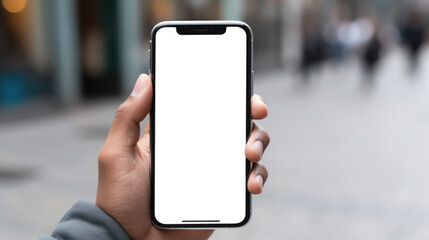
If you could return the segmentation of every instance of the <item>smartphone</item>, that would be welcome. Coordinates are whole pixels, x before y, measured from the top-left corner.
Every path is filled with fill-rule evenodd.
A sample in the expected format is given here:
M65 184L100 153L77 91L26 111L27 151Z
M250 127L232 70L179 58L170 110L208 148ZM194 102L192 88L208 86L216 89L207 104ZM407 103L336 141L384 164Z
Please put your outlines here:
M153 29L151 35L151 60L150 73L152 78L154 91L150 120L151 128L151 217L154 224L162 228L197 228L238 227L244 225L250 218L250 195L247 189L247 181L251 166L245 155L245 147L251 128L250 99L252 95L252 32L249 26L240 21L170 21L157 24Z

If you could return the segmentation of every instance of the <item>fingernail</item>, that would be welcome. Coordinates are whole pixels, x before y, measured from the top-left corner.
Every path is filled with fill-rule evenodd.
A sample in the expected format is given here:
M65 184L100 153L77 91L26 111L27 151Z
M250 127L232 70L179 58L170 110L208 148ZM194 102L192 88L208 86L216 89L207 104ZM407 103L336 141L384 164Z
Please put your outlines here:
M261 175L257 175L255 179L261 187L262 189L263 185L263 177Z
M253 147L255 151L258 155L262 157L263 151L263 145L261 141L259 140L258 140L253 143Z
M131 95L135 97L137 96L143 91L147 84L147 77L146 79L142 73L138 78L136 83L131 94Z

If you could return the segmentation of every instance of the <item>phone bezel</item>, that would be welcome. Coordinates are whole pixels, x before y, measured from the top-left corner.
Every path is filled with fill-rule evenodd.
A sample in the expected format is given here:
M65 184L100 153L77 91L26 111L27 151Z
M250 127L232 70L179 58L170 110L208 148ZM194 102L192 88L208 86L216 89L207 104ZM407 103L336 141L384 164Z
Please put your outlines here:
M152 105L150 115L150 125L151 123L150 134L151 164L151 191L150 212L150 216L154 225L161 228L173 229L182 228L193 228L197 229L220 228L224 227L228 228L235 227L240 227L244 225L249 221L251 213L251 196L247 188L247 182L251 168L251 164L249 160L245 159L246 163L246 178L245 182L246 194L246 210L244 219L238 223L221 223L217 224L213 223L203 224L198 223L194 224L164 224L159 222L155 216L155 196L154 192L155 186L155 91L156 83L155 58L156 34L161 28L168 27L178 27L197 28L214 26L214 28L225 27L241 27L246 33L246 115L246 142L248 140L252 126L251 117L251 110L250 101L253 94L253 35L251 29L246 23L239 21L167 21L156 24L151 31L150 50L150 65L149 70L152 81L153 93ZM218 34L216 33L204 32L186 33L187 34Z

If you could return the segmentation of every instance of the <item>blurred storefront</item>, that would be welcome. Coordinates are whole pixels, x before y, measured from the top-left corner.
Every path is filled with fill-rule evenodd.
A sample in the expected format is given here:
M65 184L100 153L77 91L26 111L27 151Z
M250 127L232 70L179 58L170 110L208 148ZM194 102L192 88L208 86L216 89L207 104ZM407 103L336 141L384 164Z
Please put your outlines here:
M3 0L0 10L0 107L3 111L26 107L26 102L31 102L33 106L46 105L52 105L53 87L53 69L52 60L53 50L50 46L48 38L45 33L47 25L44 20L41 7L38 3L22 0Z
M108 0L86 1L82 0L70 1L42 0L2 0L0 10L0 119L13 118L27 113L34 114L50 109L57 109L91 99L125 94L131 89L136 77L142 72L147 72L148 65L148 42L151 28L158 22L166 20L207 20L226 19L246 21L254 31L255 66L256 71L280 67L283 61L282 40L290 38L290 34L286 35L279 30L286 26L282 12L289 1L271 0L241 0L237 1L219 0L182 0L178 1L166 0L130 1ZM297 26L288 26L293 30Z

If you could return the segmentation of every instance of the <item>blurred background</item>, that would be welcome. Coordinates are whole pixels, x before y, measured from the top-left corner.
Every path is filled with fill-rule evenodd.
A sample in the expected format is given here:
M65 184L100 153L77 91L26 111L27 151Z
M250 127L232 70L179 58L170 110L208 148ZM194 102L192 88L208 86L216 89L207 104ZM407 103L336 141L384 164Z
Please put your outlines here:
M211 239L429 239L429 51L428 46L429 0L181 0L121 1L117 0L73 1L41 0L1 0L0 9L0 236L9 239L32 239L49 234L61 218L77 199L84 198L95 201L97 179L97 156L106 136L116 108L130 92L140 72L148 73L148 42L151 28L161 20L206 20L221 19L242 20L251 25L254 35L255 92L263 96L269 106L270 116L260 124L270 132L272 141L263 160L271 173L262 195L254 196L251 222L242 228L217 230Z

